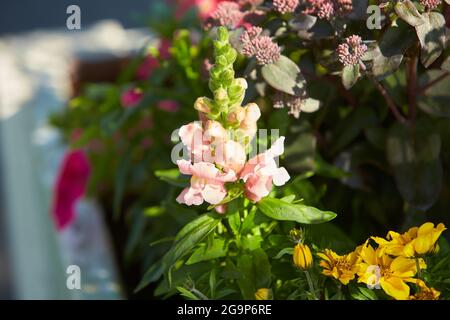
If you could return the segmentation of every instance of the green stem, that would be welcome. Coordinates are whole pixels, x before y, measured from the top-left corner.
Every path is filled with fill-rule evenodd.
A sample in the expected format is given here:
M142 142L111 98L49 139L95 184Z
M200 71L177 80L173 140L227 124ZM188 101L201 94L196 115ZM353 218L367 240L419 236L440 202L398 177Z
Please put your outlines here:
M422 279L420 264L419 259L418 257L415 258L417 273L417 277L420 279Z
M306 270L304 271L306 276L310 292L311 292L314 298L314 300L317 300L317 298L313 284L311 277L308 271L309 270Z

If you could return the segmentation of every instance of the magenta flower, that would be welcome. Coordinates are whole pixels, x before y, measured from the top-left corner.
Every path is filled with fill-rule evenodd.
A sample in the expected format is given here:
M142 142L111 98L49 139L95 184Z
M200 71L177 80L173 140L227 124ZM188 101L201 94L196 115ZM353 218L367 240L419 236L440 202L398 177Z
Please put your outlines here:
M154 70L158 68L160 64L157 58L154 57L150 55L146 57L142 63L138 68L136 71L136 78L139 80L143 81L148 79Z
M84 152L80 150L76 150L66 153L59 171L54 188L52 211L52 216L58 232L69 226L76 216L75 208L78 201L85 193L91 170L90 164L88 159Z
M160 42L158 48L159 55L161 59L166 60L170 59L171 56L170 51L171 46L171 42L169 39L163 38Z
M195 8L197 9L199 17L203 20L207 19L211 14L217 7L218 3L224 0L176 0L176 8L175 17L180 20L190 9Z
M158 106L159 109L164 111L171 112L173 113L178 111L180 107L178 102L174 100L169 100L163 100L159 101L157 106Z
M275 141L270 149L263 153L249 160L240 174L240 178L245 182L245 194L247 198L255 202L259 201L263 198L269 195L272 189L272 184L276 186L283 186L290 178L290 177L286 169L282 167L279 169L274 158L284 153L284 137L281 137Z
M346 38L344 43L341 43L336 50L338 57L340 62L346 66L359 64L360 60L367 51L367 46L362 43L361 36L353 35Z
M134 107L140 103L143 97L143 91L138 88L132 88L123 92L121 96L121 103L124 108L130 108Z
M282 14L290 13L294 12L297 7L299 4L299 0L273 0L273 5L276 11L277 11Z
M191 175L191 185L183 190L180 195L176 199L178 203L185 204L189 206L194 205L200 205L205 201L210 204L215 205L220 203L225 197L227 193L225 186L225 182L232 182L237 180L235 173L231 171L227 173L223 173L218 170L213 163L202 162L191 164L191 162L184 160L178 160L177 163L181 173L187 175Z

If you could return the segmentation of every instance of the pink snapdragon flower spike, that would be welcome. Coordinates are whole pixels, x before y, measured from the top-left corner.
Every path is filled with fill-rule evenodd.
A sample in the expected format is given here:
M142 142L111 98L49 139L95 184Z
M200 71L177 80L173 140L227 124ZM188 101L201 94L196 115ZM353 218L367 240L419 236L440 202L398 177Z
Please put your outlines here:
M232 182L237 180L236 174L231 170L227 173L223 173L218 169L212 163L202 162L192 164L190 161L182 160L178 160L177 163L181 173L187 175L191 175L191 183L190 187L185 188L177 198L177 202L181 204L185 204L189 206L194 205L201 205L204 201L212 205L217 205L226 197L227 193L225 186L225 182Z
M65 155L60 168L54 188L53 202L51 215L58 231L61 231L71 224L76 216L75 208L78 201L85 193L91 170L91 167L88 159L85 153L81 150L69 151L66 155Z
M245 194L247 198L255 202L259 201L263 198L269 195L272 189L272 184L276 186L283 186L290 178L290 177L286 169L282 167L280 169L274 159L284 153L284 137L281 137L275 141L271 148L265 152L249 160L240 174L240 178L245 182Z
M159 109L164 111L174 113L178 111L180 107L178 102L174 100L162 100L160 101L159 101L158 105L157 105Z
M131 108L136 106L140 103L142 99L144 94L143 93L139 88L132 88L123 92L121 96L121 103L124 108Z
M215 163L221 167L226 172L231 172L239 173L243 168L245 164L247 159L245 149L241 144L237 142L232 140L227 140L229 141L219 143L216 147L213 159L214 159Z

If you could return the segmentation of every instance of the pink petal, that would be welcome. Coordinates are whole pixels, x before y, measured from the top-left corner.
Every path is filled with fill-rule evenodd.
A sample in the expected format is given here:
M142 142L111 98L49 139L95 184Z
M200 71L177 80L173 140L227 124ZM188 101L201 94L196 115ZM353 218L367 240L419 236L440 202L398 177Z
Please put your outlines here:
M90 164L88 159L84 152L80 150L75 150L67 153L64 158L54 187L54 195L52 211L52 216L58 230L62 230L68 226L74 219L76 215L75 208L78 201L85 193L91 170Z

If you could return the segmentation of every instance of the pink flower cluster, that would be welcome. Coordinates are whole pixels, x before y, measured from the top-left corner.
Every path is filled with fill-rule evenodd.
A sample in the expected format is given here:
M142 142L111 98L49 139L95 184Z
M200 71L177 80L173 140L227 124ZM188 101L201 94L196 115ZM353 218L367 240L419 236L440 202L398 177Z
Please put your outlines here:
M434 9L438 7L441 4L442 0L420 0L420 3L424 6L429 8L430 9Z
M141 101L144 95L141 89L137 88L131 88L124 91L121 96L121 103L124 108L132 108L138 105Z
M245 185L245 195L251 200L257 202L270 193L273 184L282 185L288 181L290 177L284 168L278 168L274 158L282 154L283 150L284 137L277 140L269 150L247 161L247 155L245 149L245 144L232 139L231 135L234 131L229 132L219 122L212 120L204 120L190 123L180 128L179 135L183 144L189 152L189 160L177 160L180 173L191 176L190 186L184 189L177 198L177 202L188 205L199 205L206 202L212 205L219 205L215 209L219 212L224 212L224 207L220 205L227 195L227 189L225 184L242 180ZM247 136L253 138L256 132L256 123L260 116L260 110L256 104L249 104L234 115L234 119L239 119L240 123L239 129Z
M352 0L306 0L306 7L303 11L303 13L316 16L322 19L327 19L327 20L331 19L335 15L344 15L348 14L352 12L353 8Z
M299 0L273 0L273 5L276 11L277 11L282 14L290 13L294 12L297 7L299 4Z
M218 4L216 8L211 14L211 19L221 26L225 26L231 28L237 27L241 24L245 14L240 9L240 5L233 1L223 1Z
M279 46L268 36L262 35L262 30L260 27L252 26L245 30L242 34L240 38L242 45L242 52L245 56L250 57L255 57L259 65L265 65L275 63L279 59L281 54L281 50Z
M367 52L367 46L362 43L361 36L353 35L346 38L344 43L342 43L337 47L336 52L338 56L340 62L346 66L358 64L363 55Z

